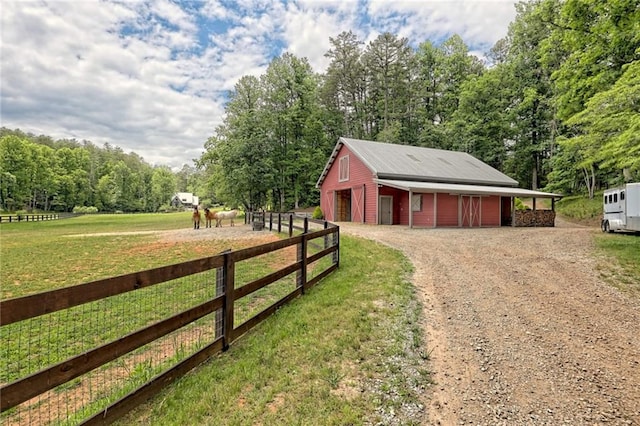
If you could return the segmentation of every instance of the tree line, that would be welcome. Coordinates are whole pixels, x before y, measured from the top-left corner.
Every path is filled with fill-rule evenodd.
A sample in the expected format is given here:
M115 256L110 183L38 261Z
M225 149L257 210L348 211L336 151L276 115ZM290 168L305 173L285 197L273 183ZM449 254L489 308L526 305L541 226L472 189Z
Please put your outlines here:
M3 209L27 207L68 212L76 206L95 206L102 211L158 211L176 191L194 192L206 203L219 202L248 209L267 208L280 211L319 204L316 182L339 136L393 143L465 151L518 180L522 187L593 195L596 189L640 179L640 10L637 0L535 0L516 4L517 14L505 38L496 42L483 62L471 53L461 37L454 35L437 45L427 40L413 48L407 39L387 32L366 44L349 30L330 38L329 65L325 73L314 72L307 59L286 53L272 60L262 76L243 75L229 94L223 121L205 143L205 152L194 164L174 174L167 167L151 167L135 154L107 145L100 148L87 141L59 140L3 129L0 133L0 204Z
M176 174L167 166L153 167L135 153L124 153L121 148L106 144L101 148L88 141L80 141L66 139L56 140L44 135L38 136L17 130L12 130L2 127L0 131L0 209L4 211L31 210L70 212L77 207L96 207L99 211L154 212L168 208L171 197L176 191L199 192L206 199L206 189L199 183L204 181L194 167L186 165Z
M230 94L223 122L205 144L206 151L198 161L214 193L229 202L252 207L268 206L281 210L319 202L315 184L339 136L468 152L519 181L521 186L532 189L544 188L568 194L583 192L593 196L594 189L640 179L640 11L637 0L536 0L517 4L517 17L510 25L507 36L495 43L484 62L473 55L458 34L437 45L427 40L413 49L408 40L386 32L367 44L350 31L330 38L331 49L325 54L331 61L325 74L314 73L307 60L287 53L272 60L263 76L243 76Z

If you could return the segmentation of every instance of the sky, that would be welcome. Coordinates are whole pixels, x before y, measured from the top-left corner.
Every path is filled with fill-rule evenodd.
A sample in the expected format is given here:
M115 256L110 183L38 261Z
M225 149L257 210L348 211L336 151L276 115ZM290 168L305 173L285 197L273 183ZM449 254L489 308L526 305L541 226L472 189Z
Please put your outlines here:
M40 135L90 141L99 147L106 143L140 155L149 165L165 165L177 170L201 156L206 141L223 121L225 102L237 81L244 75L261 76L273 58L287 52L307 58L316 72L324 72L329 63L324 54L331 48L329 38L350 30L367 43L386 31L407 39L414 48L428 39L437 44L458 33L473 53L481 58L496 41L506 36L509 24L516 16L513 0L234 0L179 1L163 0L142 1L78 0L3 0L0 4L0 126Z

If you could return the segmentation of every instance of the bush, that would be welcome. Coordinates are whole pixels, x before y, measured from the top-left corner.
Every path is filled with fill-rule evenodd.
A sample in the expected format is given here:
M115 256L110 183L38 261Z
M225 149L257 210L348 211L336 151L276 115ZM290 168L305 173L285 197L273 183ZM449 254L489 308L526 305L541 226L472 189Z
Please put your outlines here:
M529 207L525 206L521 199L516 197L515 200L515 204L516 210L527 210L528 208Z
M73 213L78 214L94 214L98 212L99 211L97 207L93 206L75 206L73 209Z
M312 218L315 219L324 219L324 216L320 206L317 206L314 210L312 214Z
M159 207L158 206L157 212L164 213L176 212L180 210L175 206L168 204L164 204Z

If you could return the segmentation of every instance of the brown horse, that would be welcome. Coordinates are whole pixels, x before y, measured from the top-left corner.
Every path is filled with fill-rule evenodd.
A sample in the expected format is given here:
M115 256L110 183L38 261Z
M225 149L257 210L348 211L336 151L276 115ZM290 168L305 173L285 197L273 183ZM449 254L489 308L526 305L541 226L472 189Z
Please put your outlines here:
M193 223L194 225L194 229L199 229L201 218L201 214L197 207L195 207L192 216Z
M238 213L238 210L233 210L229 211L221 211L216 213L216 227L222 227L222 220L225 219L230 219L230 226L235 226L234 224L234 220Z
M212 220L216 219L217 221L217 213L212 211L208 208L205 208L204 213L205 211L205 224L207 228L211 228Z

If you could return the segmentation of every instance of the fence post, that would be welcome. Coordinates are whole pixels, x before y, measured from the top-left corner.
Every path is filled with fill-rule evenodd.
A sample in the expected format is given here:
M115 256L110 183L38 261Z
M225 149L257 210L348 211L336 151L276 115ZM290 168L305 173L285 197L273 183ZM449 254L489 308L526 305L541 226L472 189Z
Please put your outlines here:
M277 232L280 233L281 233L281 213L278 213L278 223Z
M273 229L273 212L270 212L269 221L269 231L272 231Z
M325 234L324 239L324 249L325 249L329 248L329 235L327 234ZM325 219L324 224L324 229L326 230L328 227L328 223Z
M305 216L304 219L304 231L302 232L307 233L308 231L308 217Z
M335 231L333 234L333 246L337 247L336 251L333 252L333 262L335 265L339 267L339 227L336 227Z
M227 257L225 256L225 263L220 267L216 268L216 280L215 297L218 297L224 294L226 275L226 261ZM224 336L224 317L226 302L221 309L216 310L215 315L215 339L217 339ZM232 250L228 249L219 254L225 255Z
M224 271L222 274L223 277L220 284L225 296L223 306L222 321L223 351L227 351L231 342L234 326L234 292L235 270L235 264L230 257L231 257L231 250L227 250L223 252L224 258L224 263L222 268ZM218 281L217 286L216 290L218 290Z
M293 214L289 214L289 237L290 239L293 235Z
M296 273L296 281L297 287L300 287L303 295L304 293L304 288L307 282L307 235L303 233L301 242L297 246L297 262L300 263L301 261L301 267Z

